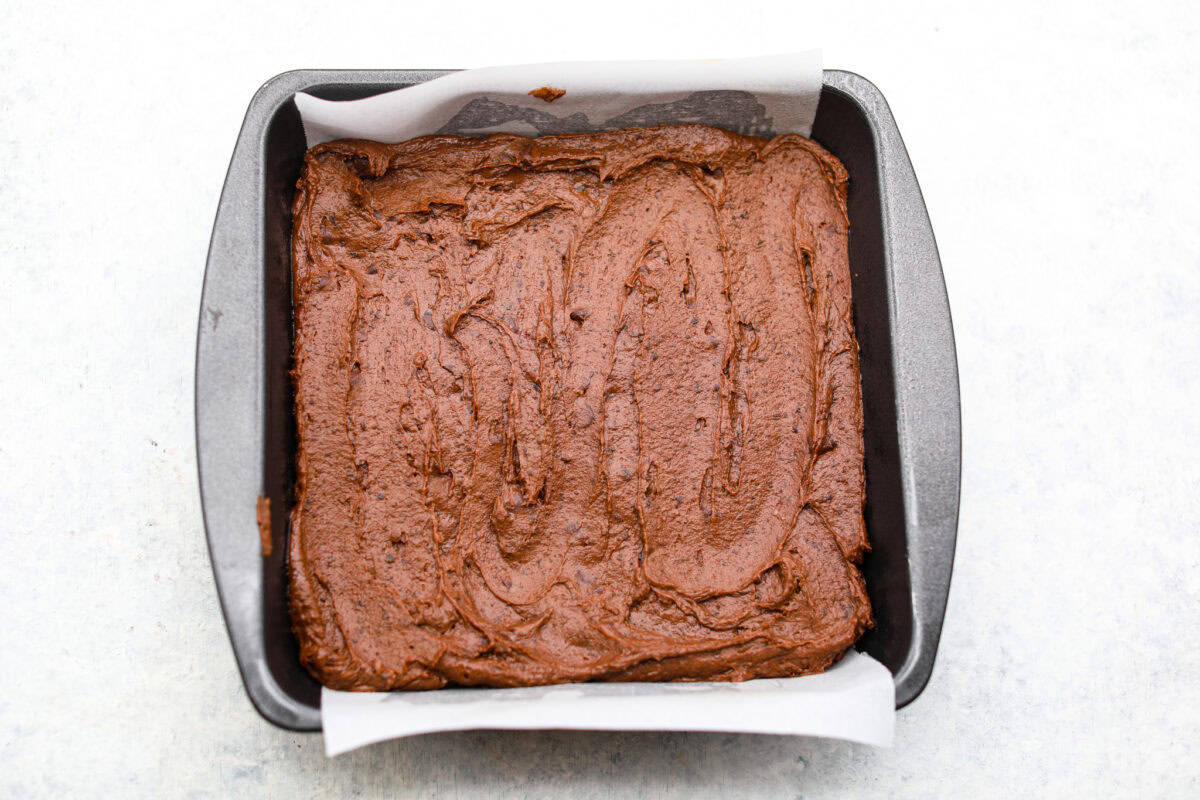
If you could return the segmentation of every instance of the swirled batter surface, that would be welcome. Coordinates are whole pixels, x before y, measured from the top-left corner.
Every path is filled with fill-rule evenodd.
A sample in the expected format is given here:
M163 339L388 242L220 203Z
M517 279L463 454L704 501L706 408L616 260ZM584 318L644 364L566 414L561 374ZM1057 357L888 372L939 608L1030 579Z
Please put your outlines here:
M434 136L394 145L342 140L309 150L294 207L295 390L299 441L297 494L290 541L291 608L302 660L322 683L343 690L429 689L449 684L507 686L590 680L735 680L821 671L837 659L872 621L857 563L865 549L861 402L847 258L846 173L838 161L814 142L795 135L760 140L697 125L539 138Z

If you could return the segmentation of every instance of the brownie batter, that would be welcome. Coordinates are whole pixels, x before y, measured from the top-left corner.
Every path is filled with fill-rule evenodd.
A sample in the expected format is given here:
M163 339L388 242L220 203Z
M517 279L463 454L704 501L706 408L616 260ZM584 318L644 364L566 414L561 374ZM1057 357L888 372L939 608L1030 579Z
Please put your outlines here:
M256 522L259 532L262 558L269 558L273 551L273 544L271 532L270 511L270 499L264 496L258 496L256 504Z
M290 540L291 611L303 661L325 686L354 690L431 689L449 684L511 686L590 680L736 680L817 672L834 663L872 621L857 563L864 552L862 418L847 255L846 173L838 161L814 142L795 135L759 140L699 125L538 138L431 136L395 145L343 140L309 150L294 207L295 389L299 438L298 489Z
M528 92L528 94L549 103L553 102L566 94L565 90L553 87L543 86Z

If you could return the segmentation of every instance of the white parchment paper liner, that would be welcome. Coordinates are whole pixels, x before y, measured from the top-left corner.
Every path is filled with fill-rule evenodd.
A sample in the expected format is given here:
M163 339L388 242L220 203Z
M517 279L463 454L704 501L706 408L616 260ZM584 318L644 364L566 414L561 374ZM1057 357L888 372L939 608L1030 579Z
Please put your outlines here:
M483 68L458 72L425 83L355 101L327 101L305 93L294 95L310 145L341 138L362 138L392 143L431 133L477 134L498 132L538 135L585 132L662 124L705 123L748 135L810 134L822 85L820 53L811 52L750 58L683 61L576 62ZM527 93L543 87L564 90L566 94L548 103Z
M890 671L871 657L852 650L836 665L822 674L792 678L752 680L740 683L718 682L684 683L593 683L511 689L446 689L424 692L357 693L322 689L322 714L326 752L331 757L369 744L404 736L441 731L483 729L659 730L737 732L820 736L890 747L894 728L894 685Z
M295 94L309 146L345 137L397 142L432 133L482 134L500 132L536 135L595 131L660 124L704 123L746 134L767 136L785 133L810 134L822 85L820 53L812 52L751 58L678 61L563 63L484 68L453 73L433 81L355 101L326 101L304 93ZM470 729L680 730L791 734L830 737L883 746L891 745L894 725L894 684L888 669L870 657L853 651L825 674L783 679L761 679L738 683L594 683L515 689L448 689L426 692L356 693L322 689L322 717L327 755L335 755L386 739L431 732ZM527 93L545 86L566 92L550 104Z

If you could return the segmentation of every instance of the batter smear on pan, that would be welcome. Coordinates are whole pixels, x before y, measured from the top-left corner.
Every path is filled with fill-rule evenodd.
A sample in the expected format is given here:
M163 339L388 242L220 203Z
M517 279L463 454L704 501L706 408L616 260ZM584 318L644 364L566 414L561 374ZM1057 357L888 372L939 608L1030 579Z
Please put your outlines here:
M512 686L591 680L737 680L818 672L837 660L872 622L858 563L865 550L862 418L847 255L846 172L832 155L803 137L750 138L703 126L676 126L540 138L434 136L394 145L352 140L319 145L308 152L294 207L295 389L299 439L298 486L289 547L292 616L304 664L328 687L359 690L432 689L450 684Z

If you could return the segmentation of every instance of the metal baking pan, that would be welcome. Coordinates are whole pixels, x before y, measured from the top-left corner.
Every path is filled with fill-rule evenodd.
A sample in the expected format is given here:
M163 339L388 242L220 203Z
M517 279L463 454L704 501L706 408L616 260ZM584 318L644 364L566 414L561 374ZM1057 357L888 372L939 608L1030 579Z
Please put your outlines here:
M271 723L294 730L320 730L319 685L301 666L287 610L286 541L294 478L295 435L289 374L292 339L290 268L291 204L306 144L292 94L300 90L331 99L359 98L431 80L446 71L301 71L284 73L264 85L252 99L234 151L217 212L205 274L197 344L195 397L200 493L214 575L238 666L252 703ZM855 326L860 344L867 486L866 521L872 548L862 567L878 624L857 645L887 666L894 674L897 708L911 702L925 687L933 667L949 589L956 538L960 474L960 412L957 367L950 312L934 236L913 168L885 99L874 85L854 73L827 70L812 137L841 159L849 173L850 258ZM254 510L259 495L270 498L273 554L263 558Z

